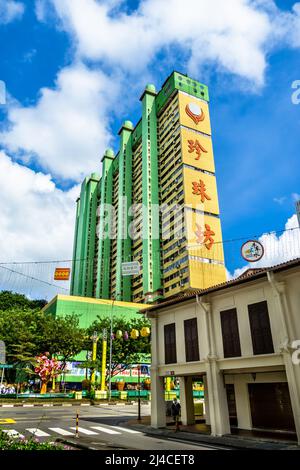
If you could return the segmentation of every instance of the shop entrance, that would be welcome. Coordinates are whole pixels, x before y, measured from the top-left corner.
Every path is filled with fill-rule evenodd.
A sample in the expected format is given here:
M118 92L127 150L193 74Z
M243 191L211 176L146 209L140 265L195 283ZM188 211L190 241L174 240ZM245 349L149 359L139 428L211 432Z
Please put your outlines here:
M248 384L252 423L253 428L260 428L276 430L295 431L295 427L289 392L287 382L279 382L277 383L262 383Z

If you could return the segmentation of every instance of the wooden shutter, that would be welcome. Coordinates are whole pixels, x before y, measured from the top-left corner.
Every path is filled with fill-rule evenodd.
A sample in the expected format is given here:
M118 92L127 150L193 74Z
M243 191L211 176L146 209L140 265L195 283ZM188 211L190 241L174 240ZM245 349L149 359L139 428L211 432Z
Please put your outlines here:
M235 308L231 309L220 312L221 320L221 325L223 342L224 358L231 357L237 357L241 356L241 351L239 334L238 327L237 312Z
M176 342L176 334L175 323L172 324L166 325L164 327L164 332L165 354L165 364L177 363Z
M200 358L199 353L198 332L197 325L197 318L192 318L194 319L189 319L184 321L185 346L186 356L186 362L195 361L199 361Z
M248 305L249 318L252 338L253 350L254 355L263 354L273 353L274 351L273 343L270 325L267 302L263 301L255 304Z

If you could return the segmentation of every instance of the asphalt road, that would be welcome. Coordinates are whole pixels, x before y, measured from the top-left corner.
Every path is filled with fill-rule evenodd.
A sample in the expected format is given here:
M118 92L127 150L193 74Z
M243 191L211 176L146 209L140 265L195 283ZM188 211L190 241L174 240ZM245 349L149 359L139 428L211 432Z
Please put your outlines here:
M101 406L71 407L42 407L26 408L22 407L6 408L0 408L0 428L14 437L23 436L28 438L33 436L41 441L54 441L58 438L71 439L75 438L76 415L77 409L79 413L79 437L75 442L87 444L96 449L114 448L119 449L152 450L212 450L211 446L181 441L179 436L169 439L150 436L126 426L126 422L137 417L137 405L127 406ZM142 405L142 416L150 415L150 405Z

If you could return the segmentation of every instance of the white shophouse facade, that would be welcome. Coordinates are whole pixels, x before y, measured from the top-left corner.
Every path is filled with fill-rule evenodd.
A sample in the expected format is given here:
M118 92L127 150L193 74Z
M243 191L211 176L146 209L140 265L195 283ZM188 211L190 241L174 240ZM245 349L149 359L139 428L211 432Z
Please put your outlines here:
M164 387L164 378L173 374L179 378L180 388L181 416L183 424L194 424L194 414L192 384L193 377L202 376L205 389L206 424L211 425L211 435L222 435L230 433L230 416L235 415L237 428L249 430L263 428L297 433L298 443L300 443L300 365L296 363L297 353L292 346L293 341L300 340L300 260L295 260L227 283L195 294L188 294L152 307L146 313L152 324L152 355L151 378L152 385L151 418L151 426L157 428L166 426Z

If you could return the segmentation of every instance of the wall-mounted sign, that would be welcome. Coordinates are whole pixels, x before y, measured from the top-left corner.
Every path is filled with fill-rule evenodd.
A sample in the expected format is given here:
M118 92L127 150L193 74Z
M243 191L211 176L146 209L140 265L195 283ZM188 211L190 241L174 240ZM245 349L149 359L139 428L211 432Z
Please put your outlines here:
M258 261L263 257L264 253L264 249L263 245L259 242L255 240L249 240L242 245L241 250L241 254L244 259L249 262L254 262Z
M134 261L132 262L123 262L122 265L122 276L126 276L137 275L140 273L140 264L138 261Z
M68 281L70 277L70 268L56 268L55 271L54 276L54 280L64 281Z
M195 124L197 124L205 119L205 115L201 107L195 102L190 102L186 105L185 110L187 115L193 120Z

